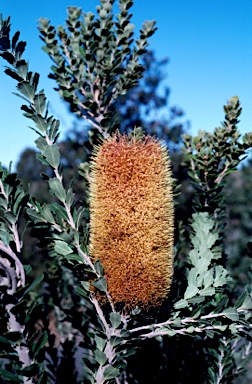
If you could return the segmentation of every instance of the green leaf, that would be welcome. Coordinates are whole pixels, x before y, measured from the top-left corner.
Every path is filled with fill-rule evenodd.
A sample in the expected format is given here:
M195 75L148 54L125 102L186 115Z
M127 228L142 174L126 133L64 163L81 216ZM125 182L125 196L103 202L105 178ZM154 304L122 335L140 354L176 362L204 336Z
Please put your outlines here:
M200 291L200 296L211 296L215 294L215 288L211 287L207 287Z
M107 286L106 279L103 277L100 278L94 282L92 282L93 287L94 286L101 291L106 292L107 292Z
M55 169L57 169L59 165L60 161L60 155L58 147L56 144L52 144L54 145L47 146L42 152L42 155L45 157L47 162Z
M49 185L51 189L56 196L60 201L65 202L66 197L66 193L64 188L63 187L61 183L58 179L54 178L49 180Z
M44 165L48 166L49 164L48 163L43 156L39 153L37 153L36 156L37 159Z
M85 290L79 287L76 287L75 289L78 294L86 298L89 297L89 292L88 292Z
M99 365L103 366L106 363L107 359L106 354L102 351L98 349L96 349L94 355L96 360L99 364Z
M27 81L22 82L18 83L17 88L20 93L26 97L31 101L33 101L35 93L34 87Z
M56 215L58 223L59 222L61 222L63 220L67 220L68 218L67 214L65 210L60 204L56 203L50 203L49 206L52 212Z
M41 93L35 95L34 100L34 107L37 113L41 115L43 115L46 105L46 99L45 95L43 91L39 92Z
M6 338L0 335L0 345L1 343L4 344L11 345L11 342Z
M38 356L37 355L40 351L46 344L48 340L48 336L46 331L44 331L38 341L32 345L32 349L34 357Z
M177 309L179 309L184 308L188 306L188 301L184 299L182 299L180 300L174 304L174 308Z
M14 374L4 369L0 369L0 377L2 377L4 379L20 383L23 383L24 382L22 378L17 374Z
M55 222L54 218L50 209L48 206L49 205L44 205L42 209L43 214L47 222L52 223L50 224L54 224Z
M115 378L119 376L120 372L120 370L110 365L111 366L107 366L104 371L104 380L110 380Z
M43 137L39 137L39 138L35 140L35 143L38 149L42 152L45 150L48 145L46 141Z
M95 337L96 347L101 351L103 351L106 344L106 340L105 339L100 337L97 335L95 335Z
M67 255L73 253L73 251L65 242L57 240L54 241L55 245L55 248L54 246L55 252L56 252L61 255Z
M184 295L184 299L186 299L186 300L195 296L196 296L199 291L199 289L193 284L189 284Z
M74 195L73 191L71 187L70 189L68 189L66 197L66 204L70 207L72 206L74 199L74 197L75 193Z
M121 344L123 341L124 340L120 337L116 336L111 336L110 342L113 347L117 347L116 346Z
M82 264L83 264L83 260L82 256L81 256L77 254L70 254L69 256L69 254L65 256L67 260L71 261L74 260L72 261L77 261Z
M119 313L111 312L110 315L110 321L112 325L114 328L118 328L121 323L121 315Z
M44 276L42 273L40 276L39 274L36 278L28 287L24 292L23 295L24 296L26 295L36 287L43 281Z
M235 308L230 307L230 308L225 309L222 313L226 315L224 316L231 320L233 321L237 321L239 318L238 314Z
M41 222L47 222L45 218L43 217L42 216L40 213L31 208L30 207L27 211L27 214L31 217L36 219Z
M103 267L101 263L100 264L100 260L96 260L96 262L94 264L95 269L98 273L98 274L102 275L103 273Z
M244 310L248 310L252 309L252 300L249 294L245 292L237 299L237 300L235 304L235 308L243 309Z
M6 247L7 246L8 246L11 240L11 237L9 233L0 229L0 238Z

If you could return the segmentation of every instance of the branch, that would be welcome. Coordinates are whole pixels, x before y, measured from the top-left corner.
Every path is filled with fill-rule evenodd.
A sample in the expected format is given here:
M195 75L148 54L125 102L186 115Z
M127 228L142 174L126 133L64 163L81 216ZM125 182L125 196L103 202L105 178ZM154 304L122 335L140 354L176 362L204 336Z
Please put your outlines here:
M25 274L23 266L16 254L15 254L9 246L4 245L4 244L0 239L0 250L2 251L13 259L15 263L16 267L16 271L17 275L20 275L20 281L22 286L25 286Z

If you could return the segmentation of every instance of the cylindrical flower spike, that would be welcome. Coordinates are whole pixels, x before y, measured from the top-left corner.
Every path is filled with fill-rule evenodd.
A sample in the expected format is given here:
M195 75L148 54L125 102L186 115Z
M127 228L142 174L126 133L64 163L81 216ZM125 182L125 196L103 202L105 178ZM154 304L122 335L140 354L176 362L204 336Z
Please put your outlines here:
M159 305L167 295L171 284L173 269L173 244L174 230L173 226L174 216L170 164L166 148L157 140L149 136L141 139L135 137L131 138L117 134L102 143L96 150L91 165L90 202L90 254L93 261L99 260L103 266L109 293L114 303L123 303L126 310L136 307L147 307Z

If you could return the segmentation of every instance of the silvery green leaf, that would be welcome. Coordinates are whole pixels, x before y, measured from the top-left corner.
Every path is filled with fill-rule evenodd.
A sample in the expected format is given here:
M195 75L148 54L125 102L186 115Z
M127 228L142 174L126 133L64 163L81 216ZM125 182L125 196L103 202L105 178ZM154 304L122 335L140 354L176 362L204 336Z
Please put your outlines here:
M184 308L188 306L188 304L187 300L183 299L180 300L174 304L174 308L177 309L179 309Z
M58 179L54 178L49 180L49 184L50 188L56 196L60 201L65 202L66 197L66 193L64 188L63 187L61 183Z
M184 295L184 297L186 300L195 296L196 296L199 291L199 289L193 284L189 284Z
M96 349L94 353L94 356L99 365L103 366L106 363L107 359L106 354L102 351L98 349Z
M233 321L237 321L239 318L237 311L235 308L230 307L230 308L225 309L223 312L227 318Z
M46 98L44 92L39 92L41 93L36 94L34 98L34 107L37 113L41 115L43 115L46 105Z
M103 273L103 267L100 261L101 260L96 260L94 264L95 269L98 273L98 274L102 275Z
M94 286L101 291L106 292L107 292L107 286L106 279L103 277L102 277L98 279L94 282L92 282L93 287Z
M66 197L66 204L70 207L72 206L74 199L74 194L72 188L71 188L69 189L68 189Z
M73 251L65 242L57 240L54 241L55 245L54 248L57 253L61 255L67 255L71 253L73 253Z
M118 328L121 323L121 315L119 313L111 312L110 315L110 321L112 325L114 328Z
M209 270L205 273L204 278L204 287L206 288L210 287L213 283L214 280L213 275L213 271L211 270Z
M45 150L48 145L46 141L43 137L39 137L39 138L35 140L35 143L38 149L42 152Z
M42 151L42 155L46 158L46 160L50 166L51 165L54 169L58 168L60 161L60 155L58 146L55 144L51 144L53 145L48 146Z
M195 268L190 269L188 276L188 284L194 284L196 287L197 283L196 285L197 277L198 273L197 268L193 267Z
M200 296L211 296L215 294L215 288L211 287L207 287L200 291Z
M111 366L107 366L104 371L104 380L110 380L115 378L120 375L120 370L110 365Z
M6 231L4 231L0 229L0 238L5 246L9 246L10 241L12 240L12 236L10 236L10 234Z
M24 81L19 83L18 82L17 88L20 93L26 97L31 101L33 101L34 95L35 93L34 88L28 81Z
M98 336L99 335L94 335L96 336L93 338L95 338L96 346L100 351L103 351L106 344L106 340L105 339Z
M49 223L54 224L55 222L54 218L50 209L48 206L49 205L44 205L42 209L42 210L44 217Z

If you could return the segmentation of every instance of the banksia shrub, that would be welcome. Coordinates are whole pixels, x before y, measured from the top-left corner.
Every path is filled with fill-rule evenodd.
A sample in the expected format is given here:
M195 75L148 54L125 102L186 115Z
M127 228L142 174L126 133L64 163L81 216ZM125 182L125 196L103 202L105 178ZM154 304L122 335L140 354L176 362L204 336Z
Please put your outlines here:
M109 293L114 303L124 303L126 310L137 306L146 307L158 305L167 296L171 283L173 267L173 206L171 173L168 155L165 147L157 140L148 136L143 139L135 137L131 138L117 134L104 141L96 150L91 165L90 204L91 221L90 226L90 255L94 261L99 260L103 265Z

